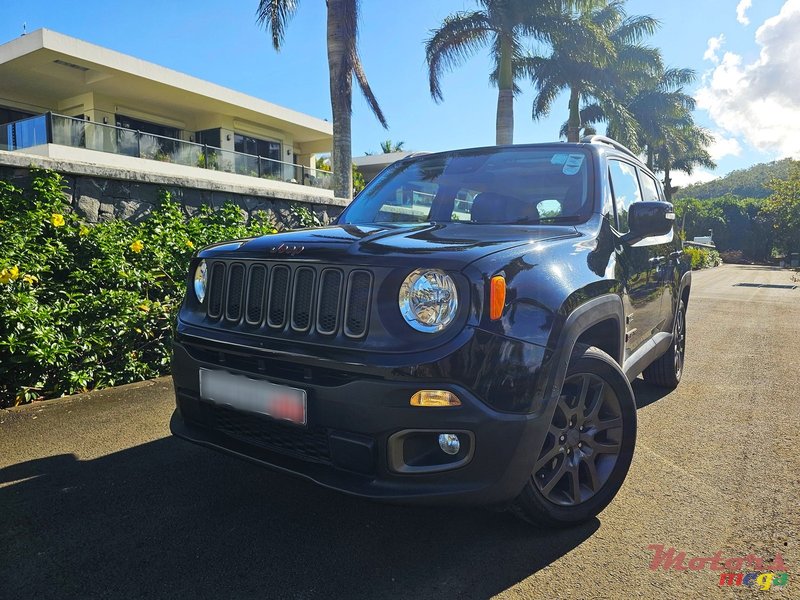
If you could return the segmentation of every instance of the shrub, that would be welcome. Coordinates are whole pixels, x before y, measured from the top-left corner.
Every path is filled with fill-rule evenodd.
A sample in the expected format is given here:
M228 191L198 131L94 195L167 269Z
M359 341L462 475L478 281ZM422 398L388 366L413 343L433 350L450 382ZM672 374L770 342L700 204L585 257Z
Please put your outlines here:
M117 219L88 227L71 210L63 194L64 182L60 175L47 171L33 171L30 189L21 189L0 180L0 406L20 403L153 377L167 372L175 316L185 290L189 261L195 249L217 241L276 232L272 223L259 214L248 227L241 211L231 202L216 211L204 205L195 216L185 219L180 206L164 191L160 203L147 220L137 224Z
M715 250L704 248L690 247L686 247L685 252L691 257L691 267L693 270L719 266L722 262L719 252Z

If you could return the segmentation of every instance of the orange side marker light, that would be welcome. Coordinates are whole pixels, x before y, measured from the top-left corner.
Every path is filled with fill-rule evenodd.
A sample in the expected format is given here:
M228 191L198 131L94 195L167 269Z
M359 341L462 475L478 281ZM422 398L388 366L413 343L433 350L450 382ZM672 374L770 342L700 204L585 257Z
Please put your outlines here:
M506 294L506 282L503 276L498 275L493 277L490 284L490 320L497 320L501 318L505 304Z

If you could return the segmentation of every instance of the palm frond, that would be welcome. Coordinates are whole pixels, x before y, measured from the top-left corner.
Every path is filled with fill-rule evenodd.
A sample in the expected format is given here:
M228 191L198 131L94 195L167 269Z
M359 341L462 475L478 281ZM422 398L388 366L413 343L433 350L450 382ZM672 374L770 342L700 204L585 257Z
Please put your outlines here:
M683 68L670 68L665 70L661 78L663 87L669 90L677 89L694 82L696 78L696 73L693 69Z
M378 103L377 99L372 91L363 68L360 58L356 50L353 48L353 55L351 58L354 76L368 105L377 119L384 128L388 130L388 124L384 114Z
M662 26L660 21L650 16L634 16L625 18L623 22L616 28L612 34L615 42L629 44L638 43L643 39L652 35Z
M260 0L259 4L256 11L257 23L265 28L272 39L273 46L278 52L284 39L286 26L294 14L297 8L297 0Z
M431 31L432 35L425 43L426 55L429 71L429 84L431 96L438 102L444 99L440 85L440 77L444 71L455 68L472 55L476 50L487 42L492 29L487 15L482 12L459 12L447 17L439 29Z

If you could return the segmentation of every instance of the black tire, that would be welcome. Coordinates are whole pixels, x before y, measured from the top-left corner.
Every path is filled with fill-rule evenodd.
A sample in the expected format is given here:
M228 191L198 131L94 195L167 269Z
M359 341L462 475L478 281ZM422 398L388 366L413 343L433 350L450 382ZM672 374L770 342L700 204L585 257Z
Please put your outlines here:
M644 370L643 377L647 383L669 389L675 389L680 382L683 371L685 356L686 327L685 322L685 306L684 301L680 299L673 327L673 342L667 351Z
M553 410L550 427L542 443L540 453L529 480L510 508L513 513L538 527L568 527L590 520L602 511L618 492L626 476L632 460L636 435L636 405L630 384L618 365L609 355L595 347L577 345L573 351L558 400ZM617 447L617 454L611 455L612 445Z

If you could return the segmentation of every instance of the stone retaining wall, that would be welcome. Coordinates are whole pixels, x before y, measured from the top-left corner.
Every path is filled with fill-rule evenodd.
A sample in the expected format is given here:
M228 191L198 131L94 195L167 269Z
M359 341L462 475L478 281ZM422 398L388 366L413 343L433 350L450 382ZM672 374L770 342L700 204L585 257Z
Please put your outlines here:
M315 194L315 189L298 185L296 191L256 189L266 184L258 179L251 185L220 185L195 179L168 177L154 177L148 175L78 163L70 164L41 157L24 157L16 153L0 152L0 179L21 185L30 179L30 165L55 170L63 175L67 184L65 192L71 205L89 224L117 218L136 221L146 218L159 201L163 189L171 193L172 198L182 204L185 214L191 217L203 203L217 208L229 200L237 205L248 220L258 211L267 213L279 229L296 227L300 224L292 211L293 206L304 207L314 212L323 224L327 224L343 210L347 201Z

